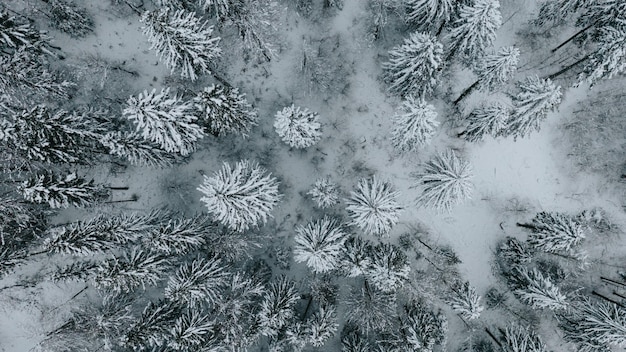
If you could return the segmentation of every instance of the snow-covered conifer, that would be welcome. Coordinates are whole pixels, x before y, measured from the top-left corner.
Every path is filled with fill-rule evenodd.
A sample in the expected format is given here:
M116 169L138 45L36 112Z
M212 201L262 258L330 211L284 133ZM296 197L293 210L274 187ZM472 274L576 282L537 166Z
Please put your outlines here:
M522 242L517 239L513 237L508 237L499 245L497 252L497 256L513 266L525 265L532 261L532 254L526 243Z
M503 334L502 339L503 348L507 351L516 352L549 352L548 348L537 333L529 327L524 327L517 325L511 325L502 330Z
M501 133L506 136L512 136L515 138L528 136L531 132L540 130L540 122L546 118L547 114L557 108L561 100L562 95L560 86L556 86L550 79L542 79L537 76L530 76L518 84L520 91L514 98L514 111L506 127Z
M111 291L115 293L127 292L131 292L140 286L145 289L146 285L154 285L162 279L162 275L169 264L165 258L157 254L154 254L135 246L130 252L126 252L121 256L108 259L99 264L95 269L95 275L94 280L96 288Z
M399 220L399 214L402 209L397 200L399 192L395 191L390 182L382 181L375 176L371 178L362 178L359 182L355 191L351 192L351 197L346 200L347 207L346 208L352 220L350 224L355 225L368 234L379 236L383 236L388 235L391 229Z
M221 18L228 14L231 4L235 1L229 0L197 0L197 4L206 12L216 16L216 17Z
M257 125L258 117L257 112L247 100L245 94L240 94L238 89L214 84L205 88L196 95L193 100L194 106L199 115L199 124L206 126L207 132L216 136L230 133L239 134L245 137L250 133L253 126Z
M53 27L74 37L84 37L94 31L94 22L92 16L83 8L78 7L76 4L68 2L64 0L43 0L48 6L50 12L50 16Z
M297 262L305 262L309 269L316 273L323 273L335 269L339 263L339 259L347 234L342 231L337 221L328 217L322 219L310 222L304 226L299 225L296 229L296 235L294 239L294 260Z
M428 30L437 24L443 24L449 21L454 10L455 5L453 0L404 0L407 8L407 20L416 25L423 30Z
M365 287L357 290L351 294L346 303L347 307L346 317L349 323L356 325L360 330L366 334L373 332L383 332L391 329L397 316L396 310L397 306L396 301L396 295L392 293L387 293L372 287L368 287L367 282Z
M366 274L369 269L371 262L371 255L372 247L370 241L364 240L357 236L352 236L345 241L344 246L343 256L341 259L341 265L342 269L348 277L355 277Z
M135 132L127 133L118 132L110 132L100 138L100 143L108 150L109 154L125 159L132 165L159 167L163 167L171 165L174 160L174 156L161 148L157 144L148 142Z
M271 282L261 304L261 308L257 316L258 321L261 330L261 334L271 337L277 336L281 330L287 326L294 314L294 305L300 297L293 282L284 277Z
M626 71L626 24L611 26L604 27L599 29L599 37L597 43L598 48L592 53L583 70L579 77L579 81L587 81L591 86L601 79L610 79L621 74Z
M443 48L442 44L438 42L436 38L426 33L415 32L410 34L409 38L405 38L403 44L395 47L389 51L389 61L382 64L383 68L390 83L389 90L400 95L405 95L412 94L418 96L424 96L432 93L434 88L438 83L439 72L443 67Z
M445 345L448 324L446 317L442 314L438 314L431 311L421 303L413 302L405 305L405 314L400 317L401 322L400 329L401 333L400 338L397 342L398 347L411 351L430 352L434 351L436 346L440 346Z
M363 336L358 330L354 330L342 336L341 343L342 347L340 352L367 352L371 351L369 344Z
M150 248L154 251L160 252L168 255L173 254L185 254L201 246L206 243L205 235L209 232L215 230L214 225L206 215L199 215L188 218L171 219L156 226L143 236L141 240L146 248Z
M438 115L433 105L429 104L422 98L417 98L412 95L408 95L403 102L400 111L394 117L394 127L392 133L392 143L396 149L402 152L412 152L430 143L431 140L434 135L439 124L437 117Z
M10 51L23 47L28 50L39 52L51 53L48 49L50 38L45 33L34 28L32 24L18 18L10 13L4 6L0 13L0 49L4 49Z
M171 337L170 332L171 327L180 315L180 308L171 302L164 300L156 302L150 302L144 309L141 315L131 326L125 335L121 339L122 346L137 351L145 350L151 347L163 346Z
M559 25L566 21L568 17L582 9L586 8L595 0L548 0L541 4L537 18L532 21L539 26L549 23L553 25Z
M330 177L326 177L317 179L313 187L307 194L311 196L314 201L319 208L326 208L331 207L339 202L339 189L337 184L331 181Z
M200 200L205 203L210 214L218 221L233 230L241 232L266 222L271 215L270 213L281 197L278 191L278 181L257 164L243 160L236 163L233 167L227 163L211 177L205 176L203 184L197 189L205 195Z
M375 287L384 292L394 292L401 288L409 279L410 266L406 254L400 250L400 248L394 245L386 243L380 243L373 247L370 266L366 274L367 277Z
M124 117L133 122L144 140L156 143L167 152L178 153L182 155L187 155L194 151L196 141L204 136L201 127L196 124L197 118L191 113L191 104L182 101L180 97L170 95L170 89L166 88L157 93L155 88L151 92L145 91L136 97L132 96L128 99L127 104L123 112Z
M227 283L229 274L225 269L224 263L218 258L198 258L183 264L178 268L175 274L171 276L165 289L165 298L183 305L192 306L197 306L203 302L214 304L219 301L218 297L221 293L221 287Z
M484 88L493 91L513 77L516 71L519 60L520 51L513 46L501 47L497 52L485 55L477 61L475 72L479 78L479 88L483 89Z
M524 302L528 304L535 309L540 309L547 308L553 310L561 310L566 309L569 305L569 298L561 292L560 288L553 283L549 277L545 277L534 267L531 271L525 267L518 267L516 270L516 279L521 287L513 292Z
M194 309L190 309L178 317L169 332L170 335L167 339L167 346L176 351L193 351L205 346L210 340L215 339L215 322L211 320L209 316Z
M95 184L93 180L88 181L77 176L75 172L70 173L66 175L61 175L50 172L45 172L36 175L25 181L16 189L27 201L39 204L47 203L52 208L66 208L70 206L83 207L93 205L109 196L109 191L104 186Z
M435 208L439 210L445 210L450 211L453 206L459 204L463 201L470 198L473 190L473 185L470 180L473 177L471 165L466 161L456 156L454 150L448 149L424 164L424 171L413 174L417 181L415 187L421 188L422 192L420 196L416 199L418 205Z
M518 224L518 226L524 227L530 229L531 233L528 237L528 243L530 247L537 250L550 253L567 253L574 254L575 248L586 238L583 226L574 218L564 214L555 212L539 212L532 220L530 224Z
M183 10L172 11L168 6L158 10L145 12L141 20L145 25L143 33L151 44L150 50L156 50L159 57L172 72L180 68L182 78L188 78L193 81L197 79L199 74L210 73L210 64L221 55L221 50L218 46L220 39L219 37L212 38L213 27L197 18L194 13Z
M302 109L293 105L286 107L276 113L274 124L274 128L283 141L292 147L299 148L306 148L315 144L321 139L322 135L321 123L319 121L319 114L312 112L307 109Z
M511 115L510 109L504 104L500 102L493 102L487 105L482 105L474 109L466 118L467 125L465 129L460 135L469 142L477 142L482 140L486 134L497 138L505 127Z
M466 282L454 290L454 295L446 302L452 307L454 311L458 313L464 318L468 320L478 319L484 308L480 302L481 298L476 292L475 288L468 283L470 282Z
M496 36L496 32L502 24L502 20L499 0L475 0L470 6L462 5L459 12L459 17L454 23L447 37L450 44L450 56L459 55L465 58L468 62L473 63L483 56L486 49L494 43Z
M339 324L337 323L336 308L332 306L321 306L319 309L307 323L306 330L308 341L313 347L320 347L324 345L328 339L334 336L338 328Z
M593 302L588 299L584 299L577 307L575 313L562 320L561 326L565 332L564 336L566 340L573 342L577 345L578 351L585 352L595 352L617 350L626 348L626 309L612 302Z

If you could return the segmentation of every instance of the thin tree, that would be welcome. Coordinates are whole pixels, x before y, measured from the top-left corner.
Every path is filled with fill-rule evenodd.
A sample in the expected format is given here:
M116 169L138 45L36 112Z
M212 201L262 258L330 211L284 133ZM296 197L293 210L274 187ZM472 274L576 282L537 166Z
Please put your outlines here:
M460 314L464 319L471 320L479 318L484 308L480 302L481 298L476 292L476 289L467 282L465 282L454 290L454 295L446 302L452 307L454 311Z

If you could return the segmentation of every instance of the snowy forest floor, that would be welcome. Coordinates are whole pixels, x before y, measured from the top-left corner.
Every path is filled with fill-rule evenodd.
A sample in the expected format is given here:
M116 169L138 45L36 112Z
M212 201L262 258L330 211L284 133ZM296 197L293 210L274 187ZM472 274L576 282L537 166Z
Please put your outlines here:
M391 118L400 100L389 95L381 78L381 65L389 49L402 41L407 29L402 25L388 25L382 39L373 42L368 33L371 20L366 0L344 0L342 9L321 10L314 7L310 15L298 14L288 0L279 3L288 10L279 9L275 26L276 56L270 63L251 64L244 62L237 48L235 36L222 38L225 52L217 71L235 87L239 87L259 110L260 122L247 139L207 136L188 162L170 169L130 167L120 171L109 164L98 168L94 175L99 181L129 187L128 191L114 194L121 200L138 194L137 202L110 205L111 209L142 210L166 206L189 214L204 211L197 188L203 176L219 169L224 161L237 161L242 158L257 160L279 178L284 199L273 213L273 220L258 231L269 238L264 249L269 259L277 249L291 247L295 225L322 216L305 195L317 178L328 176L340 185L345 198L360 178L375 174L392 182L401 193L400 201L406 207L387 241L396 244L400 235L419 228L430 241L450 246L459 257L461 273L482 295L499 280L493 273L493 254L496 243L507 235L525 239L526 233L514 224L528 221L539 211L557 211L575 214L585 209L602 208L611 222L626 229L624 185L604 174L581 170L571 158L571 139L564 125L576 118L574 111L594 93L625 82L600 83L591 92L588 87L567 88L558 112L551 113L539 131L523 139L488 139L475 145L455 137L459 113L450 108L448 101L476 79L470 71L454 67L443 83L439 96L448 98L431 101L437 108L442 126L430 146L412 155L399 155L390 144ZM107 74L120 81L117 87L129 95L161 87L177 88L177 78L170 76L142 36L138 16L130 12L121 12L107 1L89 0L84 5L96 18L95 34L79 40L54 31L55 44L61 47L68 63L80 64L85 56L120 64L126 70L137 72L135 77L109 68L93 78L94 82L111 79ZM448 147L457 150L473 164L475 189L472 199L446 213L415 207L414 200L418 195L410 175L432 156ZM7 291L0 293L0 351L18 352L31 350L55 323L45 320L44 314L79 291L83 286L49 284L40 289L40 299L35 303L21 303ZM543 74L558 70L558 66L533 68L532 62L546 56L547 49L531 47L521 33L536 10L536 1L502 0L501 4L505 25L500 29L495 47L514 44L521 49L522 58L517 80L531 74ZM276 111L293 103L320 113L325 133L320 144L304 151L291 149L275 134L272 124ZM605 263L625 263L626 241L621 238L589 239L588 251L593 265L586 275L599 283L600 274L616 271ZM464 102L461 114L465 114L489 95L475 94ZM55 217L58 224L73 220L85 212L67 210ZM303 279L307 276L305 265L292 263L289 275ZM10 285L15 278L0 279L0 286ZM452 329L465 329L457 320L451 323ZM345 214L341 203L330 211ZM566 37L572 28L559 28L564 32L557 37Z

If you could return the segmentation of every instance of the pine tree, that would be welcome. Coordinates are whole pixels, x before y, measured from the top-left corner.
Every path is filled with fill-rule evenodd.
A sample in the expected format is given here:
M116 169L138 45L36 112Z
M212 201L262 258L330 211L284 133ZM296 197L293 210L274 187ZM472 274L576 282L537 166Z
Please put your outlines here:
M519 224L517 225L531 230L531 234L529 234L528 241L529 246L537 250L549 253L568 253L573 254L576 248L585 238L585 232L583 227L573 218L564 214L553 212L539 212L532 220L529 224Z
M400 327L400 338L397 343L402 350L425 352L433 352L436 346L445 346L447 330L447 320L443 314L437 314L424 307L422 303L413 302L405 305L405 314L400 317L401 324Z
M516 270L516 279L519 283L520 288L516 289L514 292L522 301L528 304L535 309L540 309L547 308L553 310L561 310L566 309L569 305L569 298L547 277L545 277L536 269L529 270L525 267L518 267Z
M392 143L396 149L402 152L412 152L429 144L436 131L436 129L439 125L439 121L437 121L437 113L434 106L428 103L422 98L416 98L409 94L403 102L399 114L394 115L394 127L392 133Z
M169 329L180 315L180 308L168 301L159 301L155 303L151 301L144 309L141 315L130 328L122 339L122 346L136 351L147 350L151 347L163 346L171 337L169 333Z
M481 297L476 292L475 288L468 283L470 282L466 282L454 290L454 295L446 302L452 307L454 311L460 314L464 319L471 320L479 318L484 308L480 303Z
M214 225L206 215L199 215L188 218L171 219L156 226L147 233L141 239L145 247L150 248L154 251L168 255L172 254L183 255L199 248L207 242L205 238L206 233L216 230Z
M443 45L437 41L435 37L425 33L415 32L405 39L402 45L394 47L389 53L389 61L384 63L382 67L385 71L386 76L390 83L389 90L402 96L410 94L418 96L424 96L432 93L434 88L438 83L439 73L443 67L444 63L443 58Z
M222 17L228 14L229 10L231 6L232 0L198 0L197 2L199 7L200 7L206 12L216 16L217 17Z
M127 133L118 132L110 132L100 138L100 143L108 150L109 154L128 160L129 163L133 165L157 167L163 167L170 166L175 159L173 155L164 150L158 145L154 143L148 142L135 132Z
M209 315L200 312L194 309L190 309L178 317L170 330L167 340L167 346L175 351L196 351L217 339L214 331L216 323L210 319Z
M597 44L598 47L591 55L578 79L579 82L586 81L592 86L600 79L610 79L623 73L626 69L626 18L624 18L625 24L613 26L607 26L599 29L599 36Z
M293 105L286 107L276 113L274 124L274 128L283 141L292 147L299 148L306 148L315 144L321 139L322 135L321 123L319 121L319 114L312 112L307 109L302 109Z
M369 344L365 338L357 331L359 330L354 330L344 335L341 340L341 346L342 344L341 352L368 352L371 350Z
M365 288L355 289L346 302L347 309L346 318L349 323L355 325L362 332L369 335L369 333L390 331L397 316L396 310L397 306L396 301L396 295L392 293L387 293L374 288L369 287L366 282Z
M125 253L121 256L108 259L99 264L95 269L95 275L94 280L96 289L108 290L114 293L128 292L132 292L138 287L145 289L146 285L155 285L162 279L162 275L169 264L167 260L160 255L151 253L135 246L131 251Z
M540 130L540 122L547 117L547 113L557 108L561 100L562 95L560 86L556 86L550 79L541 79L537 76L529 76L526 80L518 84L520 91L514 99L514 110L506 128L502 132L504 136L512 136L515 138L528 136L531 132Z
M382 181L374 176L370 179L366 178L362 178L359 182L355 191L351 192L351 197L346 200L347 210L352 220L350 224L355 225L368 234L379 236L387 236L392 228L399 220L399 214L403 208L399 204L397 200L399 193L394 190L391 182Z
M337 323L336 308L332 306L321 306L319 309L307 323L306 330L308 341L313 347L320 347L324 345L326 341L334 336L338 328L339 324Z
M37 30L32 24L21 20L10 14L8 10L4 7L0 12L0 47L4 52L17 50L22 47L30 51L41 53L53 54L49 50L49 42L51 39L45 32Z
M424 171L412 174L418 183L413 187L420 187L422 191L421 195L416 199L417 204L423 206L437 208L435 209L450 211L453 206L459 204L463 201L470 198L473 190L473 185L470 180L473 177L471 165L466 161L456 156L455 152L449 149L424 164Z
M481 89L486 89L493 91L513 77L516 71L519 60L520 51L513 46L501 47L497 52L485 55L477 62L475 71L479 78L479 85Z
M405 253L401 251L399 247L386 243L380 243L373 247L370 266L366 274L369 281L378 289L384 292L394 292L401 288L409 279L410 265L407 257Z
M204 136L202 130L196 123L197 118L191 113L191 104L182 102L180 97L170 95L170 91L168 87L157 94L155 88L150 92L145 91L136 97L131 96L127 101L127 105L123 112L124 117L133 122L144 140L156 143L167 152L178 153L184 156L194 151L196 141Z
M463 132L458 134L468 141L473 142L478 142L483 140L485 135L489 135L493 137L498 137L505 128L507 123L510 119L511 113L510 109L504 104L499 102L494 102L490 104L480 106L473 110L466 118L467 126Z
M317 179L313 187L307 194L310 195L318 207L323 209L331 207L335 205L339 202L339 192L338 185L331 181L329 177L325 177L323 178Z
M296 235L294 239L295 244L294 249L294 260L299 263L304 262L315 273L323 273L337 268L340 253L347 236L341 229L337 221L328 217L325 217L319 220L310 222L303 226L300 225L296 227Z
M66 175L59 175L52 172L43 172L35 175L18 186L17 191L23 196L26 201L39 204L47 203L52 208L66 208L71 206L82 207L90 206L109 197L109 191L104 186L94 184L93 180L88 181L77 176L75 172L70 173Z
M593 302L588 299L584 299L577 307L576 314L571 314L565 319L561 320L561 326L564 331L564 335L565 339L576 344L580 352L599 352L612 350L613 348L622 349L626 348L626 310L614 303L610 302Z
M96 141L100 134L93 127L97 124L84 114L62 110L53 113L45 105L38 105L29 110L23 110L18 113L14 114L4 121L3 125L2 142L9 148L17 151L28 160L33 162L54 163L74 163L85 162L94 156L89 153L92 146L95 150Z
M462 5L459 13L459 17L454 23L447 38L450 43L450 49L449 57L454 57L457 53L461 55L470 63L474 62L484 55L485 50L492 45L496 38L496 32L502 24L501 14L499 9L500 5L499 0L475 0L471 6Z
M41 0L48 4L52 25L59 30L68 34L73 37L80 38L86 36L94 31L94 22L92 16L83 8L77 7L76 4L68 2L64 0Z
M301 352L307 345L310 341L310 337L304 323L296 321L290 325L287 329L285 333L285 340L290 346L294 352Z
M431 28L439 28L437 27L432 27L436 24L443 26L446 22L450 21L455 6L454 1L450 0L406 0L407 13L406 17L408 21L417 25L422 30L428 30Z
M198 307L203 302L207 302L213 305L218 302L222 287L227 283L229 274L225 269L224 263L218 258L214 257L209 259L199 258L193 260L193 261L182 264L170 278L164 292L166 298L178 304L193 307Z
M513 237L507 237L499 246L497 252L497 256L505 261L509 264L515 267L518 266L529 264L532 260L533 255L526 243L522 242L517 239Z
M159 57L172 72L180 68L182 78L188 78L193 81L197 79L199 74L210 73L210 63L221 55L221 51L218 46L220 39L219 37L212 38L213 27L198 19L193 12L182 10L173 11L167 7L152 11L146 11L143 15L141 20L145 25L143 33L151 44L150 50L156 50Z
M257 125L258 117L257 111L247 102L245 94L240 94L238 89L225 86L216 85L212 85L199 92L193 100L195 108L199 115L199 123L206 128L206 132L217 136L230 133L239 134L246 138L249 134L253 126Z
M582 9L586 8L594 2L593 0L550 0L541 4L537 18L532 22L535 24L541 26L549 23L553 25L559 25L566 21L567 17L574 14Z
M505 352L549 352L547 347L536 332L529 327L524 327L517 325L512 325L503 330L501 330L503 334L502 341L502 347Z
M274 337L278 335L281 330L287 326L294 314L294 305L300 297L293 282L283 277L270 283L265 296L261 304L261 308L257 316L262 335L270 337Z
M278 202L281 196L278 192L278 181L255 163L244 160L236 163L233 168L229 163L224 163L223 167L211 177L205 176L203 184L197 189L205 195L200 199L207 207L210 214L219 222L233 230L241 232L266 222L272 209Z
M372 247L370 241L364 240L357 236L352 236L347 239L344 245L343 257L341 259L341 265L342 269L348 277L356 277L367 273L371 264Z

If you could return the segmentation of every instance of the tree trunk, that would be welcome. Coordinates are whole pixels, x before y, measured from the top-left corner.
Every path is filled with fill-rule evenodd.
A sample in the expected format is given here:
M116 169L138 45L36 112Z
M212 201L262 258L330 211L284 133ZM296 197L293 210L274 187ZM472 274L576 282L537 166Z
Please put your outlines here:
M560 70L552 74L545 77L543 77L552 80L557 77L583 62L588 59L591 55L592 54L588 54L583 57L572 64L567 66Z
M603 295L594 290L593 292L592 290L592 295L594 295L606 301L617 305L622 308L626 308L626 306L625 306L619 302Z
M121 186L117 187L111 186L106 187L110 190L127 190L130 188L127 186Z
M560 48L564 46L579 36L584 33L595 25L595 22L594 22L582 29L578 31L578 32L571 36L566 40L562 43L550 51L553 53L560 49Z
M516 226L529 229L531 230L535 230L537 228L534 225L522 223L516 223Z
M459 103L465 98L478 88L479 84L480 81L478 80L475 82L463 91L458 98L453 101L453 105L455 105L455 106Z
M626 287L626 283L619 282L615 280L609 278L603 277L601 276L600 278L601 280L614 285Z
M501 343L490 330L486 327L485 326L485 330L486 332L501 349L503 347Z
M306 317L312 303L313 299L313 295L311 293L309 296L309 299L304 312L301 318L302 321L304 321Z
M612 291L612 294L619 297L623 299L626 299L626 296L615 291Z

